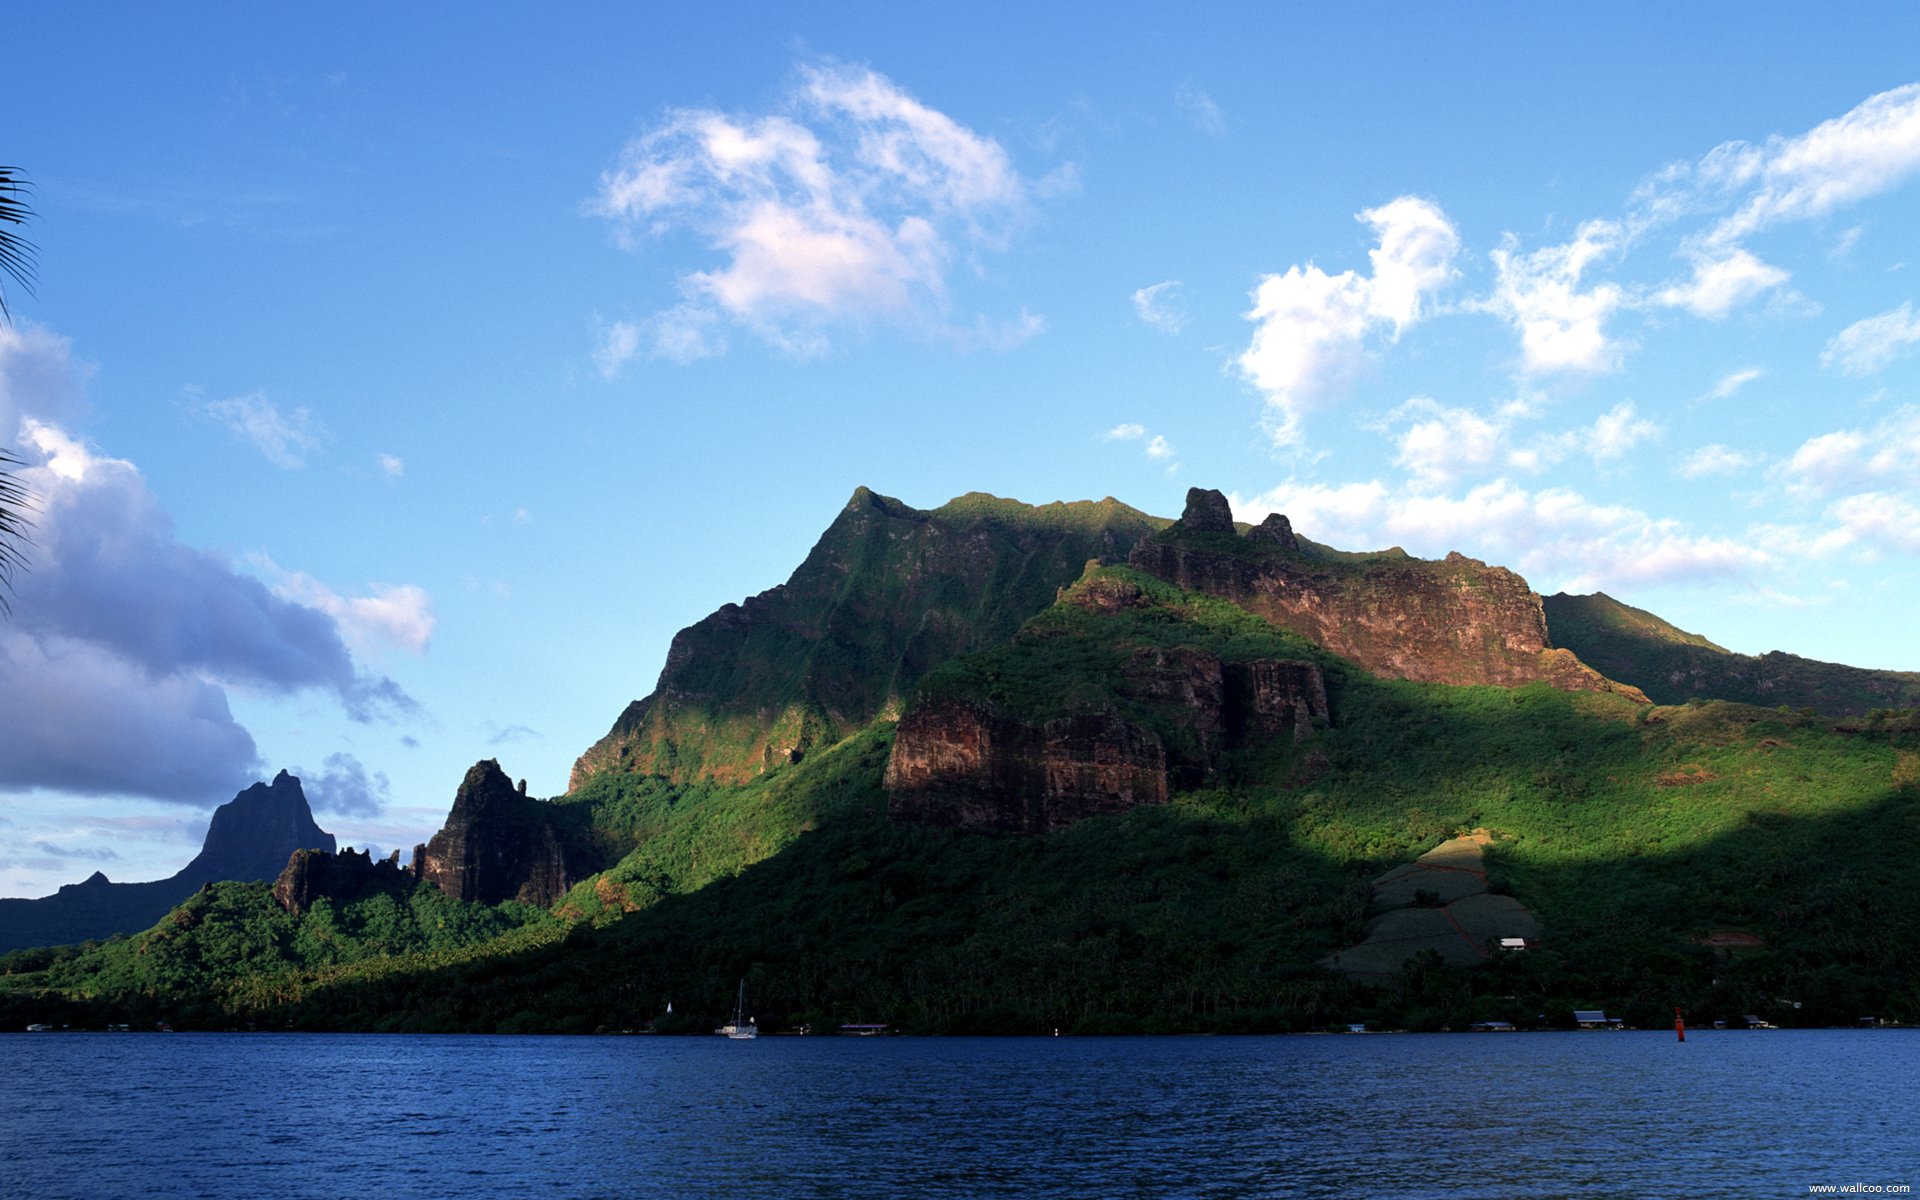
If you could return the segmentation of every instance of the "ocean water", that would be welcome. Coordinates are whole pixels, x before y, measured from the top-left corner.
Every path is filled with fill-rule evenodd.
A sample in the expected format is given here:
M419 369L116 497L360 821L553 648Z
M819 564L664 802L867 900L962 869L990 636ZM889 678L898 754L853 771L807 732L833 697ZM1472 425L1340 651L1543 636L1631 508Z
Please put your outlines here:
M1920 1033L1902 1030L1700 1031L1678 1045L1670 1032L1053 1039L534 1037L246 1034L17 1034L0 1036L0 1196L50 1200L131 1197L1317 1197L1474 1198L1803 1196L1858 1185L1896 1196L1920 1186Z

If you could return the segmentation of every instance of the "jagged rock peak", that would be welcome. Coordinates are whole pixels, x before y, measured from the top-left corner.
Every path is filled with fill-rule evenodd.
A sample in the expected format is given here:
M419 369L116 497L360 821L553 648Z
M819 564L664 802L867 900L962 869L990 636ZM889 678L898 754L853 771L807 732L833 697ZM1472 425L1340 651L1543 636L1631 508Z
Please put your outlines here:
M1223 533L1232 534L1236 532L1231 507L1224 494L1215 489L1189 488L1184 511L1179 524L1184 531L1192 533Z
M496 758L479 761L466 772L456 797L456 804L470 797L476 798L495 791L513 792L514 788L510 779L500 766Z
M1289 552L1299 552L1300 543L1287 517L1279 513L1272 513L1259 525L1250 532L1248 537L1253 540L1270 542Z
M557 901L576 877L551 803L527 797L493 759L479 761L466 773L445 824L415 857L420 866L416 873L452 898L490 904L509 899L545 906Z

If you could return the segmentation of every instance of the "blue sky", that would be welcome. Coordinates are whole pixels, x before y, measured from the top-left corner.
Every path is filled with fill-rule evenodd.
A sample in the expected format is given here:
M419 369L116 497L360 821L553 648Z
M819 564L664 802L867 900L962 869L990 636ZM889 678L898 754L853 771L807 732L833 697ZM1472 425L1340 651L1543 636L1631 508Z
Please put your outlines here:
M439 12L46 6L8 14L9 88L0 155L34 180L41 282L0 337L0 434L44 496L36 558L0 636L0 895L38 895L101 868L116 880L164 876L192 855L211 807L284 766L305 776L322 824L352 843L408 847L437 828L465 766L491 756L540 795L654 678L674 630L787 576L857 484L927 507L973 489L1039 502L1109 495L1172 516L1193 484L1226 490L1244 519L1284 510L1304 535L1345 547L1463 552L1519 569L1539 591L1603 589L1736 649L1920 670L1911 606L1920 546L1920 325L1912 234L1920 214L1920 18L1910 6L1659 6L1594 13L1569 6L1218 6L1198 15L1110 4L924 10L874 5L464 7Z

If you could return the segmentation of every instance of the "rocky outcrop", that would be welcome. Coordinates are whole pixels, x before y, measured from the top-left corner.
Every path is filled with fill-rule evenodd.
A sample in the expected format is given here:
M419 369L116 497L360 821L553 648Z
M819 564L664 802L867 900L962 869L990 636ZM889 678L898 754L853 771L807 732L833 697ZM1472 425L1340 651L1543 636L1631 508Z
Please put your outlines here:
M545 907L555 903L576 879L589 872L576 869L564 826L565 815L553 803L526 797L524 782L517 789L495 760L482 760L466 773L446 822L417 856L423 878L454 899L491 905L509 899Z
M1550 641L1541 600L1518 574L1454 553L1437 562L1415 559L1397 550L1370 555L1338 554L1300 540L1284 517L1271 517L1246 537L1221 531L1222 494L1195 488L1180 522L1134 546L1129 564L1184 589L1220 596L1381 676L1445 683L1514 686L1541 681L1568 690L1614 691L1645 701L1638 689L1611 681Z
M283 770L269 783L255 783L215 810L200 852L182 870L163 880L113 884L98 870L83 883L62 886L54 895L36 899L0 898L0 953L37 946L66 944L144 931L205 885L213 882L275 879L294 851L301 849L335 850L336 839L316 824L298 778Z
M1230 662L1193 647L1138 647L1123 667L1116 698L1149 708L1171 739L1111 712L1073 714L1037 723L1007 718L986 702L961 698L934 698L915 705L899 723L885 778L891 816L895 821L1034 834L1062 828L1085 818L1165 802L1171 790L1203 783L1229 749L1274 739L1299 740L1330 721L1324 679L1316 663L1280 660Z
M1045 833L1088 817L1166 801L1166 754L1156 735L1109 714L1075 715L1035 725L1000 717L990 706L968 701L938 701L916 707L902 720L885 776L890 816L897 821L1021 833Z
M1137 540L1165 523L1112 500L1032 506L975 492L927 512L862 488L858 489L787 583L721 609L675 636L654 692L628 706L607 734L576 761L569 790L604 771L741 782L828 745L898 705L927 671L947 660L1004 641L1078 576L1087 560L1123 561Z
M345 903L366 893L369 888L396 890L406 885L411 876L400 867L398 850L385 860L373 860L370 851L348 848L337 853L315 850L295 850L273 885L271 894L284 910L297 917L308 911L316 900L325 897L337 903Z

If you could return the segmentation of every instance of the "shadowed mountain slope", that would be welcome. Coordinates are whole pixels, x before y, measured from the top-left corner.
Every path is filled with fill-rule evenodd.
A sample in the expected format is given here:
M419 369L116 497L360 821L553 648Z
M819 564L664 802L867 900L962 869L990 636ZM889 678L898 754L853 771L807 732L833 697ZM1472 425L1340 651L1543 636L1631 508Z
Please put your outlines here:
M1808 659L1777 651L1754 657L1729 651L1701 636L1678 629L1652 613L1621 603L1604 593L1581 596L1562 593L1544 599L1545 618L1554 641L1611 678L1638 687L1657 703L1676 704L1691 698L1728 700L1758 705L1810 709L1831 716L1858 716L1877 708L1909 708L1920 706L1920 673L1866 669Z
M30 947L63 944L143 931L204 884L222 881L273 880L296 849L335 850L336 839L316 825L298 778L282 770L270 784L257 782L214 811L201 851L180 871L164 880L136 883L112 883L99 871L81 883L62 886L54 895L36 899L0 899L0 953Z

